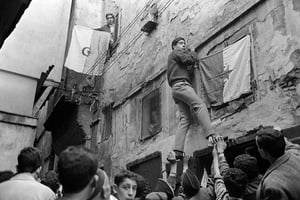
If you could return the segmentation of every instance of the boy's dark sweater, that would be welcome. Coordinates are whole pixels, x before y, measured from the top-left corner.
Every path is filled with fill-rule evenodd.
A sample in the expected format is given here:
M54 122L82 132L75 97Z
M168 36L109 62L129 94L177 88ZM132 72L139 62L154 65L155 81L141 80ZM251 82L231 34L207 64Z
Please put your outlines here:
M176 81L181 80L185 80L191 83L191 69L187 69L189 68L187 67L195 64L197 60L197 56L195 52L193 52L188 49L185 49L181 50L173 50L171 54L169 55L168 59L167 72L168 82L171 87Z

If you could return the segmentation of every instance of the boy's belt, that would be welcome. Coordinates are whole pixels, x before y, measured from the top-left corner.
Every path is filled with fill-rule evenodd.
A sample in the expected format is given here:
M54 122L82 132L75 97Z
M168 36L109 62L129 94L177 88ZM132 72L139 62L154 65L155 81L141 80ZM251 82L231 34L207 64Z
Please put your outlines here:
M190 82L184 79L178 79L180 80L176 80L172 81L170 85L171 85L172 88L175 84L180 83L185 83L192 84Z

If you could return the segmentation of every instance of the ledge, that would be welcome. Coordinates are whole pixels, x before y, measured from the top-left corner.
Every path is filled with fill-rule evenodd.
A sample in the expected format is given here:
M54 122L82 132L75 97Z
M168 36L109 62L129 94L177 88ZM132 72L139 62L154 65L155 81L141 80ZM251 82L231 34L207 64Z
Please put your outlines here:
M2 122L6 123L19 125L33 127L34 129L37 125L37 119L29 116L21 115L13 113L11 113L0 111L0 122Z

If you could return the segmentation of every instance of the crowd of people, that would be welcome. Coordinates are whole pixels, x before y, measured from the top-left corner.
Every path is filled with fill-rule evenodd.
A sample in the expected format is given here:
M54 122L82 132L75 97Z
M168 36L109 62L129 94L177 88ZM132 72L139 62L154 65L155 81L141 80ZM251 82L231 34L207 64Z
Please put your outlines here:
M267 200L271 199L290 200L297 200L300 196L300 191L298 187L300 182L300 149L299 145L291 143L283 136L281 131L270 127L259 129L256 138L256 143L257 149L261 157L269 162L270 166L264 174L259 174L257 159L249 154L242 154L235 157L232 167L228 165L224 152L228 146L222 136L215 136L212 151L213 162L212 163L212 173L208 178L206 186L202 186L195 172L190 169L186 169L181 177L178 190L171 186L167 179L158 179L155 188L151 189L148 182L142 176L130 171L124 169L114 176L112 185L106 172L98 167L98 161L96 155L90 150L83 147L70 146L59 155L56 171L49 171L40 179L40 175L42 163L41 151L34 147L27 147L22 150L18 156L17 174L10 171L2 171L0 174L0 200L18 200L22 199L35 200L122 200L209 200L238 200L242 199L247 200Z

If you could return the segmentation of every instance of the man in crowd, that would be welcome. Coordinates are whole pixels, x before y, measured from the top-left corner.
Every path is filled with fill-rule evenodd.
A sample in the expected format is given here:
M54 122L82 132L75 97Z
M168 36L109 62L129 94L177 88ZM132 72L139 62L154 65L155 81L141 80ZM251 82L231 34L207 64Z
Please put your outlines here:
M212 142L213 138L214 132L212 128L209 114L206 106L202 99L198 96L192 86L192 77L194 65L197 63L197 57L196 53L186 48L186 43L184 38L178 37L172 41L172 53L168 56L167 70L167 74L168 82L172 90L172 95L175 102L178 106L180 114L180 119L175 137L174 151L176 160L183 159L184 155L184 145L187 133L191 123L191 119L190 107L196 115L197 120L201 124L204 131L206 137Z
M219 136L216 140L216 144L214 144L213 155L213 163L215 182L215 187L216 199L219 200L243 200L243 196L246 188L247 182L247 177L245 173L240 169L236 168L229 168L228 164L225 158L224 154L225 153L221 150L225 148L223 146L225 142L224 142L223 138Z
M51 200L55 199L55 194L51 190L51 189L44 185L38 182L39 177L38 177L41 170L42 160L41 156L41 152L36 148L32 147L27 147L22 150L18 156L17 174L9 180L4 182L0 184L0 200L24 200L22 199L31 200Z
M215 199L214 186L213 182L210 179L208 182L207 187L201 187L200 182L196 175L189 169L187 169L183 175L182 180L182 184L183 192L185 195L186 199L193 200L200 200L198 199L205 200L213 200Z
M115 195L118 200L134 200L136 195L137 189L137 180L136 182L137 177L131 172L127 170L121 170L114 178L114 187Z
M94 199L99 199L108 200L110 195L110 187L107 175L100 169L98 169L98 162L95 154L89 150L85 148L80 147L70 146L60 154L58 162L58 174L59 180L63 187L63 195L62 200L80 200L85 199L89 200Z
M257 200L264 200L268 199L277 200L294 200L299 199L300 195L299 184L300 186L300 154L299 147L291 144L284 138L280 130L277 130L270 127L259 129L256 139L256 144L259 152L262 158L269 161L271 165L264 175L260 183L259 187L257 191Z
M235 157L233 164L234 167L242 170L247 175L247 179L248 181L244 195L244 200L256 200L256 192L258 188L260 182L262 178L262 176L259 172L257 161L258 160L254 157L248 154L242 154Z
M256 158L248 154L243 154L236 156L233 163L234 168L237 168L242 170L247 176L248 183L247 184L243 197L246 200L255 200L256 198L256 192L262 177L259 173L258 167L257 160ZM229 168L228 164L225 157L224 152L227 147L227 145L225 141L224 141L222 137L217 137L217 148L220 166L221 172L222 175L228 167Z
M47 186L55 193L57 197L60 197L61 195L59 189L62 186L60 186L57 173L53 170L49 170L51 171L46 172L44 176L41 180L41 183Z

